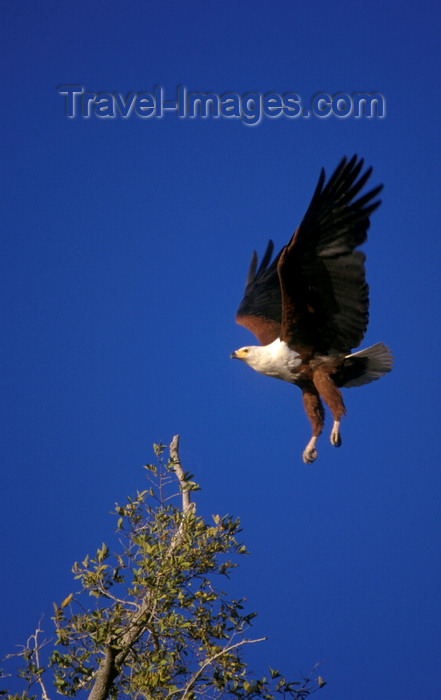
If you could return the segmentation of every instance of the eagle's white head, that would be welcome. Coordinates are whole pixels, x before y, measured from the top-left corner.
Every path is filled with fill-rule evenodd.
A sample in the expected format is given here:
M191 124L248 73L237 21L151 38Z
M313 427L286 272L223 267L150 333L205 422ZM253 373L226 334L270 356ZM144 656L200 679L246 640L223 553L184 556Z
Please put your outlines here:
M289 381L293 381L295 374L293 371L301 362L299 355L295 351L291 350L285 342L278 339L272 343L264 346L246 346L239 349L231 354L231 358L242 360L256 371L266 375L275 377Z
M232 353L230 357L234 359L239 359L243 361L254 369L258 371L260 366L262 362L262 350L264 350L265 346L246 346L239 349Z

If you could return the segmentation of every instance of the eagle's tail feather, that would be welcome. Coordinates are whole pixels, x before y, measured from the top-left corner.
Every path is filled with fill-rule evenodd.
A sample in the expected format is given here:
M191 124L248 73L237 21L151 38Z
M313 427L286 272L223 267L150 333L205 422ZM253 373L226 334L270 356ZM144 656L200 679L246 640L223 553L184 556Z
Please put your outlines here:
M378 379L385 374L392 370L393 362L393 357L390 350L385 344L380 342L370 347L346 356L343 367L342 377L339 386L348 387L360 386L371 382Z

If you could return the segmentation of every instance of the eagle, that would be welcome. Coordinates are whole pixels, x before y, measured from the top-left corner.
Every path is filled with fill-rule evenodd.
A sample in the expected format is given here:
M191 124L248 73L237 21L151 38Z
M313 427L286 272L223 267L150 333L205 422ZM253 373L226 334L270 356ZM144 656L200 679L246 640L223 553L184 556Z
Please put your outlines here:
M341 391L342 387L360 386L378 379L392 369L393 360L390 349L381 342L362 350L350 352L360 345L368 326L369 291L365 275L365 254L357 249L366 241L371 215L381 203L377 196L384 185L377 186L359 197L371 174L372 167L363 170L364 160L355 155L350 159L343 157L328 182L323 168L306 214L289 241L271 262L274 246L270 239L259 267L256 250L252 256L243 297L236 315L236 321L256 335L260 345L242 347L231 354L232 358L240 359L259 373L295 384L301 389L305 411L312 427L312 436L302 454L304 463L312 463L317 457L316 442L323 429L325 412L322 399L332 413L333 425L330 437L331 445L341 446L340 422L346 411Z

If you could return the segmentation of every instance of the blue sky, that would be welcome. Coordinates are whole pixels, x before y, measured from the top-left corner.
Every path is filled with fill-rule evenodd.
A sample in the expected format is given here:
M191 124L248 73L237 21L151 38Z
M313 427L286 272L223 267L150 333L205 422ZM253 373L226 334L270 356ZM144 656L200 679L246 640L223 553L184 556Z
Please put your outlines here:
M0 618L2 655L24 641L45 611L48 628L52 600L60 602L72 589L71 563L100 546L112 530L112 506L145 485L141 466L152 459L151 444L181 434L181 458L203 487L197 503L200 514L230 513L242 519L244 539L251 553L234 575L230 589L248 598L250 610L259 612L253 631L270 639L248 651L251 666L263 674L268 664L291 676L308 672L317 661L328 684L322 694L331 700L434 700L439 697L441 607L439 424L439 261L440 103L438 86L440 9L437 3L285 2L62 2L31 3L18 1L2 9L4 200L2 246L4 444L1 541L3 568ZM300 458L310 432L298 388L260 376L228 356L253 337L233 322L253 248L262 254L270 236L278 249L287 241L307 208L322 165L329 175L342 156L357 152L374 168L371 184L385 183L382 207L373 215L366 251L372 318L363 346L382 340L393 348L395 371L377 383L344 392L348 413L342 425L343 447L337 451L328 443L329 416L315 465L305 466ZM67 118L59 85L79 85L94 93L150 92L160 84L171 100L179 84L194 92L299 93L306 105L316 93L380 92L386 103L385 118L265 118L254 127L235 119L180 119L171 112L160 118Z

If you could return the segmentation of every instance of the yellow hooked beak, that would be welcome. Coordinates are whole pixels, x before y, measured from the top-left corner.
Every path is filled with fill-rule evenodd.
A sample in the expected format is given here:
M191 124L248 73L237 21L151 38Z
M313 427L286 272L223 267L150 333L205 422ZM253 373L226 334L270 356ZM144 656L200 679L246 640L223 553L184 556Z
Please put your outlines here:
M233 352L230 356L232 359L245 359L248 353L248 349L246 348L242 348L238 350Z

